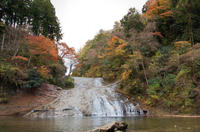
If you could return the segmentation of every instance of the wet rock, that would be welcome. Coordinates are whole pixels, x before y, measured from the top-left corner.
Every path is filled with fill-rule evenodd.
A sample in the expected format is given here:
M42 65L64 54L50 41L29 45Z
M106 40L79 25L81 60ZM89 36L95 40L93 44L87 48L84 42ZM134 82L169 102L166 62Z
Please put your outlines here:
M71 108L66 108L61 111L68 111L73 109Z
M56 87L56 90L62 90L62 88L58 87Z
M148 110L143 110L144 115L147 115L148 114Z
M116 122L113 122L104 126L100 127L90 131L88 132L123 132L127 129L128 125L124 122L120 122L114 121Z

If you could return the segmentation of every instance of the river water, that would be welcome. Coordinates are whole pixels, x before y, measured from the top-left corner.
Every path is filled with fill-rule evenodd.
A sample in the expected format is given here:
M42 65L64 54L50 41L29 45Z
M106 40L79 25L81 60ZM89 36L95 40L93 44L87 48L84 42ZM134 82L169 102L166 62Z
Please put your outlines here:
M0 117L0 132L82 132L87 131L106 124L116 120L120 121L124 121L129 124L128 131L126 132L200 132L200 118L171 118L141 117L131 117L117 118L111 117L113 118L103 117L70 117L58 118L36 119L32 119L32 120L24 118L10 117Z

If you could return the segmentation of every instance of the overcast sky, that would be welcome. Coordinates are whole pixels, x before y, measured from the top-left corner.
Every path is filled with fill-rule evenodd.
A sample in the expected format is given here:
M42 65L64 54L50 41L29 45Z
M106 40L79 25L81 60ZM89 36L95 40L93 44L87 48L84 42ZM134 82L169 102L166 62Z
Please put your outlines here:
M90 39L91 39L98 33L100 29L107 30L112 29L113 26L115 21L117 21L121 20L124 15L127 14L129 8L134 7L139 11L141 12L143 6L147 0L51 0L51 1L54 6L56 10L56 14L61 24L62 32L64 33L62 41L66 42L70 47L75 47L76 51L77 50L84 46L85 42Z

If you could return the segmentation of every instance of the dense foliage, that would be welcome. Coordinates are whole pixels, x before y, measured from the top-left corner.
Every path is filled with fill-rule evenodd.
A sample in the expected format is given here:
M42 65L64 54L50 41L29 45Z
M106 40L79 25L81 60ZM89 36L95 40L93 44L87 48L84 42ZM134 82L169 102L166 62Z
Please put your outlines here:
M0 22L3 22L5 25L15 27L19 26L23 26L27 28L30 28L32 32L36 35L43 35L46 37L50 38L52 40L60 40L62 37L62 35L59 23L57 18L55 14L55 9L51 3L50 0L1 0L0 3Z
M50 0L1 0L0 3L0 69L0 103L6 103L10 95L15 95L18 91L27 92L33 93L43 83L47 83L54 84L63 88L68 88L73 86L73 79L69 77L65 76L66 68L64 64L64 60L59 53L59 48L57 47L61 44L57 40L61 39L60 27L56 16L55 15L55 10L53 6L50 2ZM71 49L66 44L64 45L69 48L63 49L66 56L75 55L75 51L71 53Z
M75 76L98 77L102 77L107 81L121 81L117 91L128 94L143 102L146 106L153 107L158 107L170 111L186 113L199 113L200 109L200 87L199 83L200 75L200 46L199 42L200 30L200 14L199 16L200 2L196 0L148 0L143 9L143 14L139 14L135 9L130 9L128 13L122 19L120 23L116 22L113 29L109 31L101 31L95 36L93 40L88 41L83 49L80 50L79 55L79 63L73 73Z

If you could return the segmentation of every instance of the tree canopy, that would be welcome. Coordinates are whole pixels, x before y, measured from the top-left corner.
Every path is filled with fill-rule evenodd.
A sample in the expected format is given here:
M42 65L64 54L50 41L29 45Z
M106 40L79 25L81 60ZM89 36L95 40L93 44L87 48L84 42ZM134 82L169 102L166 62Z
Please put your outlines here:
M54 6L51 4L50 0L1 0L0 5L0 22L2 22L9 26L15 27L18 26L24 26L28 28L31 28L31 31L36 35L44 35L44 36L49 38L52 40L56 40L58 41L62 39L62 35L60 26L57 16L56 18L55 10Z

